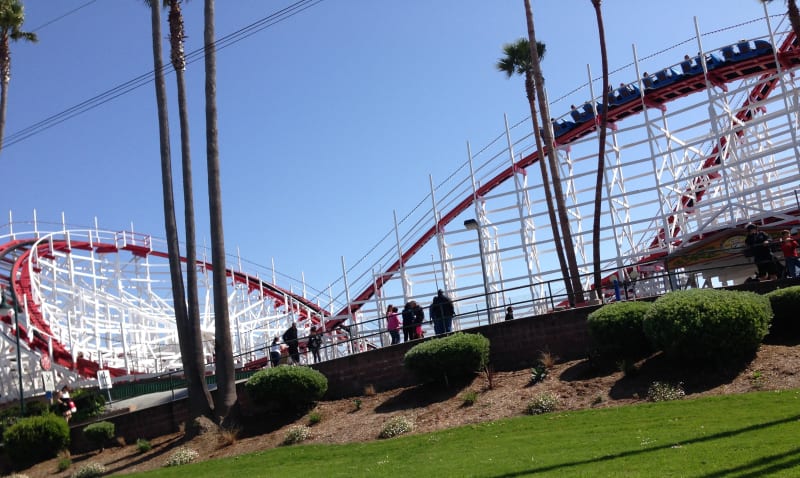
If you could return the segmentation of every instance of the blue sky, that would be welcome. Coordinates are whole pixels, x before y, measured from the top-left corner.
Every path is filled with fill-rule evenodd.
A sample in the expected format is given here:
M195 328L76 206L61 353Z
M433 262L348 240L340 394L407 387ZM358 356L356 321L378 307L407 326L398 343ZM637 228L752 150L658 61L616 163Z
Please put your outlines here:
M393 227L392 211L404 216L429 192L428 174L443 180L467 159L466 142L478 149L502 132L504 113L513 124L529 115L521 78L507 79L493 68L505 44L526 34L523 1L438 0L394 2L382 0L324 0L287 19L218 51L218 105L226 248L248 260L268 266L273 258L277 269L321 289L341 275L341 257L352 264ZM40 220L59 222L62 211L70 224L90 225L96 216L101 227L113 230L130 228L163 237L163 222L155 100L151 82L139 88L3 149L0 159L4 187L0 188L0 224L6 224L9 209L17 222L31 220L34 208ZM25 29L38 32L39 44L13 44L6 137L152 70L149 12L139 0L27 0ZM640 58L695 36L694 15L705 32L763 16L762 4L755 0L645 2L630 0L607 0L603 6L611 70L631 62L634 42ZM587 63L596 77L600 72L596 24L590 0L533 0L538 38L548 46L544 67L550 99L556 99L587 81ZM187 67L199 241L208 238L204 143L203 65L201 60ZM217 0L217 38L258 21L293 3L288 1ZM202 0L185 3L188 53L202 46ZM179 163L178 121L173 75L168 76L173 162ZM675 60L698 49L694 43L676 50ZM783 13L785 2L772 2L770 13ZM568 110L563 101L553 111Z

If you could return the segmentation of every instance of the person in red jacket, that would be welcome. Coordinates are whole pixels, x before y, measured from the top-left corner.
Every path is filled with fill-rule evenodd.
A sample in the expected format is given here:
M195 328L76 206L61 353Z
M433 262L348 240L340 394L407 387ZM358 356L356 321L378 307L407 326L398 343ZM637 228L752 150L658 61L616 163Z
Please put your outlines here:
M797 268L800 268L800 260L797 253L798 243L791 235L790 230L783 230L780 245L782 251L785 259L785 264L787 276L790 278L797 278L800 272Z

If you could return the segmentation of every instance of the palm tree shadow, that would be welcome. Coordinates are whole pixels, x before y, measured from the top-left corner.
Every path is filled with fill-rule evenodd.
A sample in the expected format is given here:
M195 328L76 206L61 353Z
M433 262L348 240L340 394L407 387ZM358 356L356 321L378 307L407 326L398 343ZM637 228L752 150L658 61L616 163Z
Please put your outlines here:
M469 380L451 381L449 386L437 383L429 383L409 388L379 404L375 409L375 413L391 413L396 411L429 406L429 405L447 400L453 397L459 393L473 381Z

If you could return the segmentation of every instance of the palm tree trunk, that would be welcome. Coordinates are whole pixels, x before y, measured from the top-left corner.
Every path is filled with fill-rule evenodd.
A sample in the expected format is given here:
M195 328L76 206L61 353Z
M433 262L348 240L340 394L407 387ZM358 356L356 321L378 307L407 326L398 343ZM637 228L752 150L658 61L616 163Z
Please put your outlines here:
M789 20L793 30L799 42L800 40L800 12L797 5L795 0L787 0L787 8Z
M544 91L544 79L536 48L531 48L531 67L533 72L536 95L538 99L540 116L544 125L544 140L548 155L548 160L552 176L552 180L557 211L561 229L561 238L563 242L568 269L565 271L572 285L572 293L569 297L570 306L583 301L583 292L574 249L569 220L566 209L558 165L558 160L552 135L552 128L550 124L550 111ZM536 45L535 31L533 15L529 0L524 0L526 13L529 41L532 45Z
M161 161L162 189L165 226L173 301L178 338L183 361L187 355L187 316L179 244L175 214L168 114L166 94L166 84L163 73L162 50L161 45L160 6L158 1L151 2L151 25L155 79L155 87L159 128L159 138Z
M215 319L217 394L215 402L215 412L221 424L228 424L237 418L234 408L237 402L231 337L228 310L227 285L222 208L217 120L216 91L216 64L214 38L214 0L205 0L204 17L205 68L206 134L209 207L213 273L213 283Z
M8 90L10 79L10 47L8 34L4 33L0 39L0 151L2 150L6 117Z
M185 232L186 236L186 256L187 272L186 276L187 314L187 354L183 361L186 374L189 403L190 419L211 415L212 399L205 378L205 360L202 343L197 282L195 215L193 203L193 183L188 112L185 78L185 59L183 45L184 36L183 22L179 0L171 0L169 18L171 50L170 56L176 76L180 123Z
M601 8L601 0L592 0L595 11L598 28L601 55L603 84L602 89L602 102L604 107L600 113L598 160L594 202L593 232L592 236L593 244L593 271L595 290L598 299L602 299L602 290L600 236L602 205L602 191L604 176L606 140L607 132L607 114L609 107L609 83L608 62L604 31L604 26Z
M526 92L528 98L537 150L537 156L542 178L543 186L543 191L545 198L557 256L561 270L566 270L567 266L565 258L553 201L547 164L544 158L544 150L541 138L539 134L540 128L537 116L535 92L535 87L532 73L526 71L525 80ZM565 277L564 279L565 287L568 297L573 297L572 283ZM530 45L536 45L535 42Z

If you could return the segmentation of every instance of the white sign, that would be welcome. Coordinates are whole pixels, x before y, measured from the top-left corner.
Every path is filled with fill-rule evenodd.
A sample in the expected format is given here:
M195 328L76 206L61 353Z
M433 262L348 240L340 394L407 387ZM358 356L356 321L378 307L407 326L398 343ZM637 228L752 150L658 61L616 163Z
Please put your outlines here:
M45 392L51 392L55 391L55 379L53 371L46 371L42 373L43 389L44 387Z
M98 370L97 374L97 378L99 383L99 389L112 389L112 383L110 371L106 370Z

